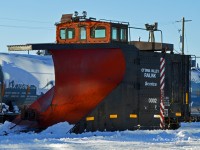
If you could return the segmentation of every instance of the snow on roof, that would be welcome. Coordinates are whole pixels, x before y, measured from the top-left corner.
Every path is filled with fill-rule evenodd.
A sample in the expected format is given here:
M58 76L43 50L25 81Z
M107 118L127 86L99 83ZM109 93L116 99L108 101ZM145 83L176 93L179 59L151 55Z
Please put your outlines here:
M52 57L50 55L48 56L29 55L23 54L14 54L0 53L0 64L2 67L3 72L6 85L10 84L8 83L12 81L13 81L18 84L33 85L35 85L39 90L39 92L45 92L50 89L42 89L50 82L55 81L54 73L54 69Z

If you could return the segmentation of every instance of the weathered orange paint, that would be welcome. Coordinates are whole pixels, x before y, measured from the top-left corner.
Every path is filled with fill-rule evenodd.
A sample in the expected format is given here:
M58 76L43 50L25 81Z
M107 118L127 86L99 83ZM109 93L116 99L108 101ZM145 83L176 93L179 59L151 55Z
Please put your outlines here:
M38 111L40 116L38 121L38 125L40 128L44 128L59 122L66 121L73 124L76 123L89 113L119 84L122 80L125 73L125 59L123 54L120 49L77 49L73 50L53 50L51 51L53 58L55 69L55 88L45 96L34 102L30 107ZM49 98L52 97L52 100Z
M82 22L69 22L57 24L56 29L56 39L57 43L62 44L64 44L69 43L67 44L74 43L110 43L111 39L111 24L107 22L93 21L86 21ZM106 37L104 38L94 38L90 37L90 29L98 26L105 27L106 31ZM67 28L74 28L75 30L75 35L74 39L60 39L60 29L65 29ZM86 39L84 40L80 40L80 27L82 27L82 26L86 27Z

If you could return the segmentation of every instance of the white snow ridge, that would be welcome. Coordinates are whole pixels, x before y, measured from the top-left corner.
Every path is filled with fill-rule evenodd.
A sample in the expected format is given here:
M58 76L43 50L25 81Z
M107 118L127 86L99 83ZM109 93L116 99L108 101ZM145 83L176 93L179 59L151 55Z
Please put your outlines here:
M138 149L151 149L149 150L162 149L196 149L198 150L200 147L200 123L183 123L181 128L177 130L138 130L134 131L98 132L91 132L80 134L72 134L68 133L69 129L73 126L65 122L54 125L39 133L30 132L26 133L21 132L16 132L20 128L12 130L8 129L14 124L6 122L0 126L0 149L68 149L73 149L88 150L92 149L96 150L104 149L108 150L113 149L127 150Z

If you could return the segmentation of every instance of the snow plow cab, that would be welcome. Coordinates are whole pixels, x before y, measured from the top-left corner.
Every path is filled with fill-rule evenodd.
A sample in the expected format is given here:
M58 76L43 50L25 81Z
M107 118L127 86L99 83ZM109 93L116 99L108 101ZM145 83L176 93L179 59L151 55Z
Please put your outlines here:
M181 121L189 121L190 115L190 95L189 91L190 81L190 56L185 55L173 54L173 45L166 43L157 43L153 40L147 42L137 41L130 41L128 36L131 28L127 22L122 22L107 20L97 20L94 18L86 18L86 12L81 17L76 12L74 17L72 14L63 15L60 22L56 24L56 43L13 45L8 46L9 51L36 50L47 50L52 56L54 62L55 72L55 86L49 91L33 103L23 114L20 119L19 124L27 125L27 128L31 128L44 129L56 123L66 121L75 126L69 132L81 133L87 131L106 131L146 129L175 129L179 127ZM148 26L147 31L151 32L151 39L153 36L153 31L158 31L157 26Z

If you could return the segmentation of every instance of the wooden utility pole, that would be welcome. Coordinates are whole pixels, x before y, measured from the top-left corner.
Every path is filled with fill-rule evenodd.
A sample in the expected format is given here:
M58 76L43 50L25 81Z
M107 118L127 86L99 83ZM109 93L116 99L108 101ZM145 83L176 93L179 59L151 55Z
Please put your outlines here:
M182 44L182 55L184 55L184 38L185 32L184 34L185 30L185 22L193 21L191 20L185 20L184 16L182 19L182 38L181 40ZM175 21L177 22L181 22L181 21Z
M182 23L182 55L184 55L184 37L185 23L185 18L183 16Z

